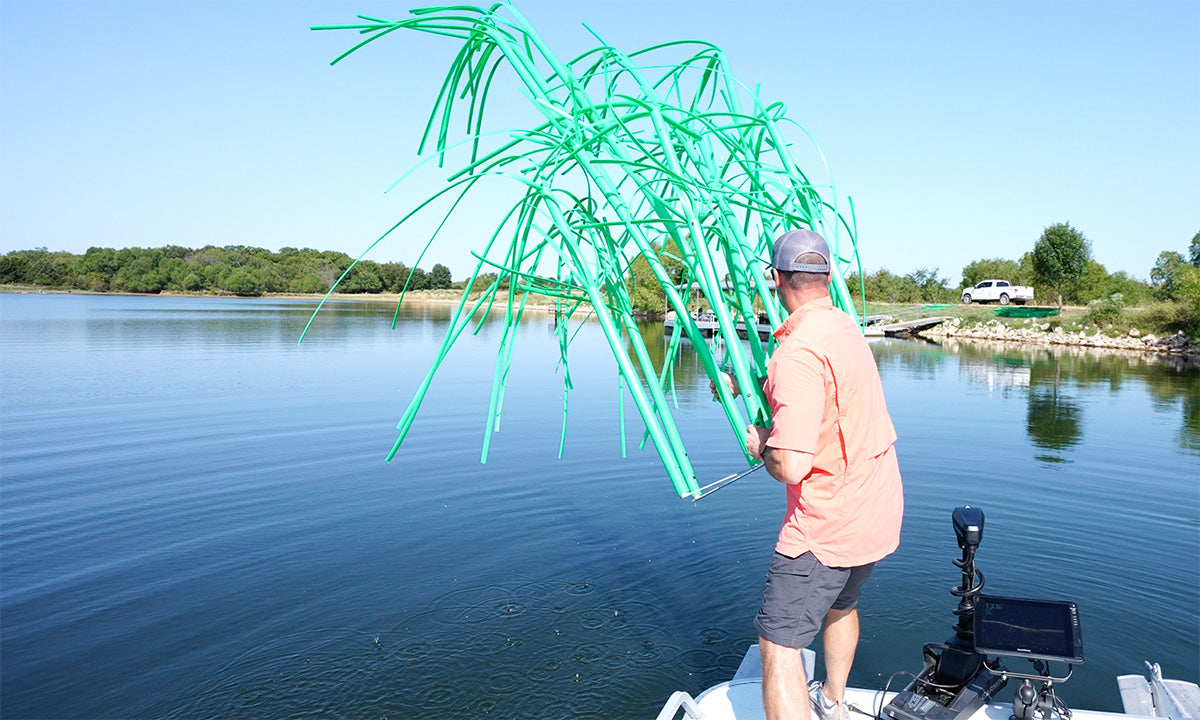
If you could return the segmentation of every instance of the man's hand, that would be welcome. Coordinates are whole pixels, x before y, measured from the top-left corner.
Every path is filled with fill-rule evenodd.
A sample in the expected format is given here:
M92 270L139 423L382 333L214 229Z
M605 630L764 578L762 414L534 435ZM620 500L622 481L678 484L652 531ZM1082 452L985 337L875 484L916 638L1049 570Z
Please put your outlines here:
M762 454L766 446L766 440L770 434L770 429L754 425L748 425L746 429L745 442L747 452L753 457L758 460L763 460Z
M739 396L740 392L740 388L735 377L728 373L720 371L719 376L725 384L731 395L735 398ZM710 389L714 399L718 398L717 386L714 381L710 380Z

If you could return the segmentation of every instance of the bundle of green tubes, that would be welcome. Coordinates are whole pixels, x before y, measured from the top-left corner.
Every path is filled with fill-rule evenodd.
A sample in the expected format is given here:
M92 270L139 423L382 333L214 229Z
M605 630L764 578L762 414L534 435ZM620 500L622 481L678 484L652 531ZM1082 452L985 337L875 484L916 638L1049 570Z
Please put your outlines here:
M387 460L398 451L444 358L464 330L502 312L504 320L481 456L486 461L492 433L498 424L519 326L531 295L548 299L554 304L564 386L563 434L566 428L566 395L572 387L567 362L574 317L595 318L611 348L622 387L629 393L646 426L642 442L652 441L678 496L696 498L702 493L667 398L673 384L671 369L685 337L710 379L726 369L749 391L734 399L723 383L716 383L719 404L739 444L748 421L768 426L771 416L756 379L764 376L772 341L754 333L760 311L777 327L783 312L764 271L774 237L790 229L811 228L826 236L835 257L831 289L834 305L858 319L843 275L859 268L852 203L841 213L832 179L815 186L795 163L783 130L808 133L787 118L782 103L767 104L731 75L725 54L713 44L696 41L669 42L627 54L611 46L584 24L599 45L570 60L561 61L514 6L503 1L488 8L452 6L414 10L402 21L363 16L353 24L318 26L313 30L356 30L367 37L332 63L396 30L407 30L442 35L461 43L433 107L417 153L440 164L461 153L465 162L442 186L366 249L360 258L401 225L438 201L451 206L442 221L469 204L464 201L481 180L499 176L521 188L519 200L498 218L486 242L470 251L477 261L438 352L397 427L400 432ZM634 263L645 263L662 290L674 326L662 364L656 367L636 326ZM513 72L523 95L542 118L536 127L495 131L483 125L489 92L499 72ZM709 342L689 310L689 301L710 307L720 342ZM483 272L496 278L480 295L471 291ZM452 113L466 124L460 138L451 133ZM746 344L739 340L738 323L750 330ZM436 230L425 245L417 264L438 237Z

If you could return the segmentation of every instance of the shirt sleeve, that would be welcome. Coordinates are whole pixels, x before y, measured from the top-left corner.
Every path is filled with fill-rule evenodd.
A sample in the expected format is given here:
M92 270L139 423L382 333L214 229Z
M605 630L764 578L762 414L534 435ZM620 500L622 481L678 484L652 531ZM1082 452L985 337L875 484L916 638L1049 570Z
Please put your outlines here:
M769 447L799 451L816 454L826 396L825 385L825 366L819 358L809 350L799 350L786 353L770 364L766 389L772 412L772 431L765 442Z

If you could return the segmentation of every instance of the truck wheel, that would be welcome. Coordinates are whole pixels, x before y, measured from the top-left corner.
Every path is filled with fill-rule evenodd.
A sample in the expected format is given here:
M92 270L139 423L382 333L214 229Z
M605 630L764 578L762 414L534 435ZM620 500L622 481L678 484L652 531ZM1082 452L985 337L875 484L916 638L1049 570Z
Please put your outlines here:
M1009 296L1006 294L1001 294L998 302L1002 305L1009 305Z
M972 303L972 298L970 294L964 294L962 297L962 301L963 303L968 305Z

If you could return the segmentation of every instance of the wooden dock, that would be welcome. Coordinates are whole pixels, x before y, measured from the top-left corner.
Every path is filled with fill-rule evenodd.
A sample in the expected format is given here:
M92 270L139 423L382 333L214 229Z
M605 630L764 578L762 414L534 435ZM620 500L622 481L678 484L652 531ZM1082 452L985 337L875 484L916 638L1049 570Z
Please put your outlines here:
M869 337L879 337L883 336L892 337L907 337L940 324L950 319L946 317L932 317L899 322L878 322L867 326L865 334Z
M866 316L865 335L869 337L907 337L945 322L948 317L931 317L897 322L890 316L882 315ZM718 327L715 317L707 312L698 318L694 317L693 320L704 337L711 337L716 334ZM765 339L770 336L772 330L767 322L760 322L756 328L760 337ZM670 312L664 320L664 331L668 333L672 332L675 320L674 314ZM746 337L744 322L738 321L737 328L739 335Z
M714 314L710 313L704 313L692 316L693 321L697 328L704 337L712 337L718 332L718 324ZM664 319L664 332L668 334L672 333L675 325L676 318L674 313L667 313Z

